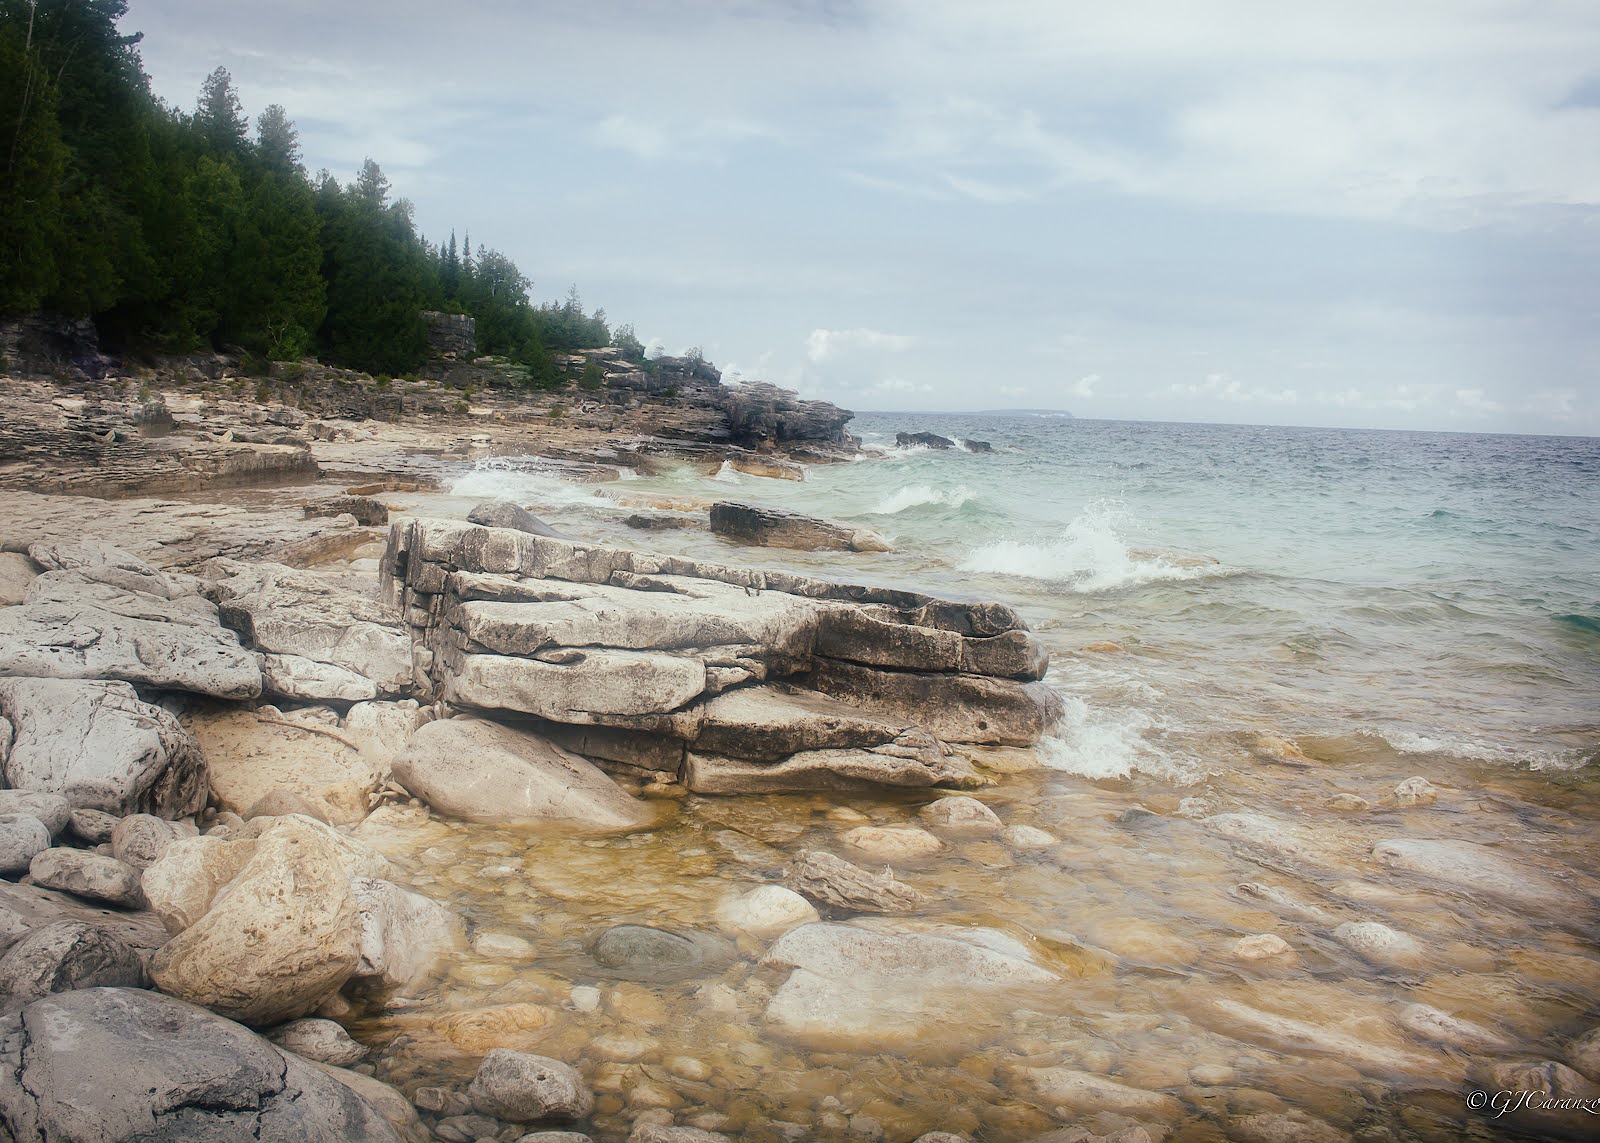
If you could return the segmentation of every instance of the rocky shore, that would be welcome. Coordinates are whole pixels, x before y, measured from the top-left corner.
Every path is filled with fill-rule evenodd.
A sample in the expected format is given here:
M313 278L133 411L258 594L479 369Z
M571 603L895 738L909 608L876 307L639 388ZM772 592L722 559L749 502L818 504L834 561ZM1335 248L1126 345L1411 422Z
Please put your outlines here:
M742 502L638 505L647 520L695 516L730 544L839 552L836 576L693 558L578 535L505 501L442 518L418 509L468 460L504 454L597 487L660 464L788 479L853 451L840 416L771 389L665 396L620 368L605 397L468 395L445 384L325 377L290 391L199 371L181 378L4 379L9 414L0 440L0 1016L0 1139L521 1140L894 1140L1325 1140L1398 1137L1363 1108L1396 1099L1415 1138L1454 1138L1463 1090L1538 1089L1571 1101L1600 1097L1600 1035L1582 1020L1561 1025L1561 1052L1542 1050L1571 990L1600 986L1591 949L1595 885L1568 861L1541 870L1437 826L1475 801L1420 777L1331 801L1309 822L1209 792L1149 805L1085 782L1065 793L1042 779L1036 749L1063 711L1045 642L1004 602L943 599L848 571L872 535ZM1291 744L1259 741L1261 798L1294 799L1309 763ZM1440 901L1500 940L1535 920L1555 936L1512 957L1479 948ZM1516 1129L1576 1139L1587 1118L1534 1109ZM1542 985L1534 992L1500 975L1507 956ZM1173 920L1172 899L1205 923Z

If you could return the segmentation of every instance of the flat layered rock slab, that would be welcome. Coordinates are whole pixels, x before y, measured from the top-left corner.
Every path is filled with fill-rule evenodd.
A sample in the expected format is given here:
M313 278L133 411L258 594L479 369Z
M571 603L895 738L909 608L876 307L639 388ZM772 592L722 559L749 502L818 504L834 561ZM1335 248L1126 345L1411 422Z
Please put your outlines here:
M227 629L128 617L85 604L39 603L0 609L0 676L69 679L113 679L158 689L186 691L226 699L252 699L261 694L262 676L257 657L240 646L237 636Z

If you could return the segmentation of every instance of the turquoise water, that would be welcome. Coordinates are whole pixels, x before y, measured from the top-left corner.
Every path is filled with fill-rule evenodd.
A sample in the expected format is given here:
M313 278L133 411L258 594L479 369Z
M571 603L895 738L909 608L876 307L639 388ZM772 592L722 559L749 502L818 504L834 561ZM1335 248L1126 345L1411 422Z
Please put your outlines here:
M1333 740L1330 746L1557 771L1583 767L1600 745L1600 439L1090 421L1056 417L871 414L851 423L868 452L858 463L813 467L805 483L688 470L624 482L606 493L758 500L874 528L895 544L892 554L810 554L740 549L697 530L641 534L617 526L632 509L602 495L517 473L515 460L497 459L461 483L461 494L512 491L581 535L744 563L796 565L843 577L1005 600L1019 607L1057 653L1050 681L1068 695L1068 717L1046 755L1055 766L1093 777L1151 776L1191 782L1225 764L1240 732ZM921 430L991 442L995 453L893 448L895 432ZM1100 642L1117 644L1121 652L1082 653Z
M1020 1008L912 1038L823 1051L787 1042L763 1021L756 943L711 983L658 988L646 998L665 1015L642 1023L612 1001L592 1020L553 1006L531 1047L577 1063L600 1092L595 1137L626 1138L636 1074L682 1089L683 1111L745 1140L854 1139L848 1115L878 1119L888 1143L955 1128L984 1143L1024 1143L1059 1125L1119 1125L1028 1097L1027 1068L1064 1066L1162 1099L1135 1117L1164 1123L1171 1143L1263 1138L1482 1139L1593 1137L1582 1112L1526 1122L1489 1117L1462 1099L1472 1084L1494 1091L1548 1081L1505 1078L1520 1062L1578 1060L1574 1041L1594 1030L1600 805L1600 440L908 415L859 417L866 457L812 469L803 483L683 468L583 487L532 472L532 458L492 456L413 510L461 516L486 495L512 496L575 538L1014 603L1049 644L1067 715L1036 753L1044 768L1001 771L978 795L1007 822L1044 829L1058 841L1040 852L1012 852L992 839L953 840L933 858L896 867L928 900L912 923L998 927L1056 959L1070 980ZM685 798L661 829L579 845L434 822L391 855L480 929L525 933L545 952L529 967L468 958L454 968L448 1003L459 1010L529 998L557 1005L584 976L581 951L597 928L622 921L709 930L724 895L744 891L798 848L837 848L852 824L914 825L925 792ZM882 532L895 549L885 553L810 553L731 546L704 528L713 498L778 504ZM1560 910L1391 868L1378 856L1393 840L1453 845L1573 891ZM400 1015L373 1027L379 1039L400 1030L381 1066L394 1082L466 1082L484 1044L431 1039ZM707 1063L714 1080L689 1088L666 1069L617 1064L601 1032L644 1040L646 1062L681 1052ZM893 449L895 432L923 430L992 442L994 453ZM1411 943L1398 959L1347 945L1343 925L1378 921ZM763 873L723 846L730 833L778 850ZM523 862L527 882L487 880L486 860ZM623 522L645 509L686 526L641 533Z

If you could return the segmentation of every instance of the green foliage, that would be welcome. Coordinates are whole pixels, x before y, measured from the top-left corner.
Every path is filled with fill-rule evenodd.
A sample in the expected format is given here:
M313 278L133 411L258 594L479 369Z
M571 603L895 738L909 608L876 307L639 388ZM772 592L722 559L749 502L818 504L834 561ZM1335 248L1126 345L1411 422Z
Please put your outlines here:
M626 358L633 360L643 360L645 347L638 339L631 323L621 326L612 333L610 344L620 350Z
M578 380L578 386L585 391L594 392L603 388L605 381L605 371L598 361L591 359L586 362Z
M586 312L574 286L563 302L533 305L530 279L504 254L466 239L430 247L415 230L410 202L395 198L378 162L368 158L346 188L325 172L308 179L296 128L283 106L270 105L256 118L254 135L228 70L218 66L203 81L190 115L154 99L138 54L139 35L119 31L127 0L0 0L0 313L53 312L94 318L106 347L135 353L223 348L248 354L253 365L317 353L338 364L383 374L415 373L427 350L419 310L442 309L474 316L479 352L509 359L502 384L545 391L568 383L554 356L611 344L605 311ZM629 355L643 355L631 327L623 326L617 339ZM585 368L578 384L598 388L604 375Z

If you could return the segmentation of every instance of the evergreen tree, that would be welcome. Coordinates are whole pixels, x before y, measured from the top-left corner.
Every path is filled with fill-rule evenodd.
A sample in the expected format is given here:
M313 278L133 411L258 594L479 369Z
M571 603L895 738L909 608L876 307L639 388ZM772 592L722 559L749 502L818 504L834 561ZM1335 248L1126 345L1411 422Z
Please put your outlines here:
M305 175L297 129L281 105L274 104L268 106L257 119L257 135L255 149L256 161L265 170L282 177L296 176L303 181Z
M205 143L213 152L238 159L244 156L248 148L248 122L227 70L219 66L203 81L193 122Z
M0 313L25 313L36 309L55 288L58 280L55 251L61 240L62 212L59 189L69 157L57 122L55 89L31 45L31 10L27 24L0 23L0 156L4 161L0 183Z

